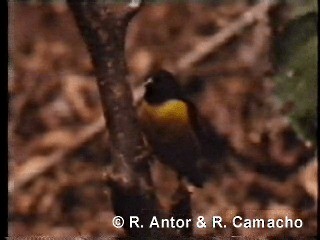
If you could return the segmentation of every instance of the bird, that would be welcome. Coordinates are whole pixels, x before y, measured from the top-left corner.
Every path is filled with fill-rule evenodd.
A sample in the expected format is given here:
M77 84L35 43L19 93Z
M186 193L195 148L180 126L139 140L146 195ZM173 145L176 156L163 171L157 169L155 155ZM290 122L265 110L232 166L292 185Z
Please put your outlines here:
M195 105L190 99L187 92L180 86L176 78L171 72L164 70L159 70L146 79L145 84L145 91L138 114L144 132L152 146L155 153L166 164L176 170L181 178L185 177L190 183L197 187L202 187L207 178L207 174L203 170L201 166L203 162L206 158L216 158L218 153L214 148L222 144L221 139L200 116Z

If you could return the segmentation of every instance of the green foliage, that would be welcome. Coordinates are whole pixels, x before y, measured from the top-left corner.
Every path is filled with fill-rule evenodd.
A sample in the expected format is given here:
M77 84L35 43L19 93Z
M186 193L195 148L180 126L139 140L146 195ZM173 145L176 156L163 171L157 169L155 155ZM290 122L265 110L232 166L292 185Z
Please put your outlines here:
M283 34L277 38L275 45L276 51L276 61L279 71L275 78L277 85L277 93L279 98L285 103L289 102L293 104L294 108L290 115L290 119L293 126L300 135L304 138L316 142L317 120L317 64L318 54L317 20L317 10L313 11L314 5L310 4L299 9L294 9L293 15L297 17L290 21ZM314 1L305 1L308 2L317 5Z
M292 12L292 16L296 18L300 16L304 16L306 14L313 12L318 13L318 0L291 0L287 2L292 6L293 10Z

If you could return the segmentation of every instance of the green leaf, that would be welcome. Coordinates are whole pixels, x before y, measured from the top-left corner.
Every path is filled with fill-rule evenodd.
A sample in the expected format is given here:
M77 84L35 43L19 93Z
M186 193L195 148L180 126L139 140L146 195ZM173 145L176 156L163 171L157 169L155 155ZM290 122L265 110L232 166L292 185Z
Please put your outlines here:
M295 53L297 48L301 47L304 44L312 37L317 35L317 25L318 17L317 13L312 12L298 18L291 20L287 26L286 25L285 31L278 36L275 41L275 46L276 62L279 66L277 67L286 66L293 60L293 56Z
M318 12L318 0L292 0L288 2L292 6L293 10L292 12L292 16L295 17L303 16L311 12Z
M283 103L293 103L294 108L290 116L291 124L302 137L313 142L316 142L317 118L317 62L318 56L317 17L317 13L311 12L293 20L288 25L284 34L277 38L275 49L276 49L276 61L279 71L275 78L277 85L277 94Z

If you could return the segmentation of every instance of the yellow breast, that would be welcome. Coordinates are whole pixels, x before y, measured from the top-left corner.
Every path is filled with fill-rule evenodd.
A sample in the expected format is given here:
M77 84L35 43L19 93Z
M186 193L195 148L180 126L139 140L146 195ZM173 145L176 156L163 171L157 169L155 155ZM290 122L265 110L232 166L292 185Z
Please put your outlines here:
M190 124L190 120L189 116L188 107L184 102L177 100L170 100L158 106L156 105L150 105L144 102L142 107L144 111L144 114L148 115L148 116L152 121L156 121L159 125L167 125L165 126L176 125L185 126Z
M188 107L184 102L176 100L171 100L159 105L149 105L148 103L144 102L141 107L140 113L140 117L143 127L148 135L154 140L162 142L169 142L173 143L174 142L183 144L183 142L193 142L194 134L190 123L190 119Z

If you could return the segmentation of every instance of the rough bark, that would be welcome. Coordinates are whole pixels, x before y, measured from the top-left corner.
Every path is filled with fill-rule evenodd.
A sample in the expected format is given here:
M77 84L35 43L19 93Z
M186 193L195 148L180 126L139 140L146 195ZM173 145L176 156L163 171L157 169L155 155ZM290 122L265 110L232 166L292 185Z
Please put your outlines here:
M127 71L124 52L126 31L128 23L140 7L133 7L123 4L104 4L91 1L81 1L77 2L69 0L68 4L73 13L77 24L90 53L95 70L103 109L107 127L109 131L111 144L111 153L113 161L112 166L107 173L107 183L111 190L113 207L116 215L123 217L125 221L124 228L130 236L144 238L152 236L159 239L160 235L160 231L156 229L148 229L147 226L150 222L152 217L161 215L158 211L160 208L154 194L151 181L149 164L154 157L151 152L150 148L144 138L138 123L135 110L132 104L132 96L129 85L126 81ZM130 216L139 216L140 222L146 228L130 228L128 220ZM160 236L164 237L167 235L162 231Z

